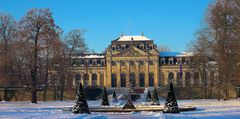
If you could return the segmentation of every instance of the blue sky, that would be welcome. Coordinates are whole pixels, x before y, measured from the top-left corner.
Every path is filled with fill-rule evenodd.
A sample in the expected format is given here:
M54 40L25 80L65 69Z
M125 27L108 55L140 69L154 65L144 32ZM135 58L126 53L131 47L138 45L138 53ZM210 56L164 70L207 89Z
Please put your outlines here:
M58 25L63 29L65 33L73 29L86 29L87 31L85 35L86 42L90 48L98 52L103 51L111 42L122 34L127 35L141 35L141 32L144 32L144 35L154 40L155 44L160 45L160 44L168 46L173 51L185 51L187 48L187 43L194 39L194 35L204 22L204 16L209 4L213 0L0 0L0 12L6 12L12 15L18 20L26 14L26 12L32 8L50 8L56 23Z

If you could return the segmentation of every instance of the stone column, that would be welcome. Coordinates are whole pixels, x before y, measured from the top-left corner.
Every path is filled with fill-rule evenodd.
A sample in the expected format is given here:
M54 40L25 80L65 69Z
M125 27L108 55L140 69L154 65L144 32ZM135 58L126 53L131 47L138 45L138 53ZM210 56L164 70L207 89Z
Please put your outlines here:
M145 87L149 87L149 63L145 61L145 64L144 62L146 71L145 76Z
M126 73L126 85L127 89L129 87L131 87L130 84L130 62L128 61L126 61L127 72Z
M159 67L159 62L158 61L154 61L154 86L157 87L159 86L159 68L158 65Z
M106 71L103 75L104 75L103 81L103 85L106 86L107 75Z
M82 77L84 77L84 73L80 73L81 76L80 79L81 84L84 85L83 82L84 78Z
M108 54L106 58L106 64L107 62L106 66L107 70L106 68L106 77L104 82L104 86L109 88L110 86L111 88L111 81L112 67L112 63L111 65L112 61L112 57L110 53L110 55Z
M190 72L190 83L191 85L194 84L193 77L194 77L194 73L192 72Z
M139 73L140 75L139 70L139 63L138 62L134 62L136 67L135 80L136 84L135 87L140 87L140 82Z
M88 85L92 85L92 73L88 73L89 77Z
M182 72L182 86L185 87L186 85L185 86L186 83L186 79L185 81L186 77L186 75L185 77L186 72Z
M177 82L177 71L173 72L174 74L173 84L175 84L176 86Z
M101 82L100 84L101 80L100 75L101 72L98 72L97 75L97 85L101 85Z
M117 68L117 72L116 77L117 87L122 87L120 86L121 74L121 65L120 61L118 61L116 62Z
M168 76L169 72L164 71L163 74L164 72L164 80L163 78L164 82L164 85L168 85L168 79L169 81Z

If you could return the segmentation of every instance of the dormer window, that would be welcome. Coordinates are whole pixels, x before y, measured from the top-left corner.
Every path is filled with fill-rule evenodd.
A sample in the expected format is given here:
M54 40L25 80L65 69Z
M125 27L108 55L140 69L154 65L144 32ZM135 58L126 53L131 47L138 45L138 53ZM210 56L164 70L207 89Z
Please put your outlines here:
M120 46L118 45L116 48L116 50L120 50Z
M185 64L186 64L186 62L185 58L182 58L182 63Z
M125 48L126 49L130 46L128 45L126 45Z
M140 45L137 45L137 48L140 49Z
M80 62L81 65L84 65L84 60L81 59Z
M97 59L97 64L99 65L101 63L100 59Z
M101 64L103 67L105 63L103 62L101 62Z
M92 60L90 58L89 63L89 65L92 65Z
M152 50L153 48L153 46L150 46L149 49Z
M116 48L114 47L112 47L112 49L114 52Z
M74 60L72 60L71 63L74 67L76 65L76 61Z

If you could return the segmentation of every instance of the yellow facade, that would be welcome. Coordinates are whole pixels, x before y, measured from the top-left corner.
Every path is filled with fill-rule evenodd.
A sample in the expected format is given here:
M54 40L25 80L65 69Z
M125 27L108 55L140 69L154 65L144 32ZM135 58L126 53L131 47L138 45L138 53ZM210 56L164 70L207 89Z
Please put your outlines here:
M108 88L128 88L130 87L137 88L156 87L166 85L170 82L184 86L189 85L195 83L201 83L200 76L195 76L197 71L192 70L189 66L190 60L190 56L161 56L156 46L153 41L149 39L144 36L122 36L114 40L113 40L107 50L105 54L87 54L76 56L72 65L69 69L73 72L73 85L76 85L76 82L81 81L85 85L97 85L104 86ZM180 63L182 67L180 71Z

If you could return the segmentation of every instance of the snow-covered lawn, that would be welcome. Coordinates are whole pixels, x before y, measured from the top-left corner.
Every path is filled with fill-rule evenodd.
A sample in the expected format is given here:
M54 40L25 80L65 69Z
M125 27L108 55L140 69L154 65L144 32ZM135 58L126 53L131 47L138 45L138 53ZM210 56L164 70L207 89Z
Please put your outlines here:
M197 110L194 111L182 112L179 114L164 114L161 112L142 112L120 113L96 113L92 112L91 115L83 114L82 115L78 114L73 114L70 112L63 110L68 107L72 107L74 101L62 101L64 102L54 101L40 102L37 104L31 104L28 102L0 102L0 118L34 118L32 119L42 118L46 119L59 118L66 119L64 118L97 119L113 118L116 119L169 119L173 118L192 119L204 118L225 119L227 118L232 119L240 119L240 98L235 100L226 101L208 100L179 100L178 103L181 106L196 106ZM88 101L89 106L98 106L100 103L100 101ZM166 101L160 100L161 106ZM140 104L140 102L136 102L135 104ZM116 103L112 103L111 105L116 105Z

